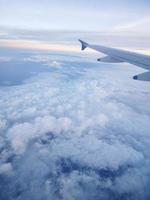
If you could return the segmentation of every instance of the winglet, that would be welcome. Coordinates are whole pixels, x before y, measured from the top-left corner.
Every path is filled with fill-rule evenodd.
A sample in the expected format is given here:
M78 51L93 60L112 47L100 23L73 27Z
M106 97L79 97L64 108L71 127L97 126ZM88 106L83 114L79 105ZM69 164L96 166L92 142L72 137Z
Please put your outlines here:
M134 76L133 79L136 80L146 81L150 81L150 71L140 74Z
M88 47L88 43L85 42L79 39L79 41L81 44L81 49L83 50L87 48Z

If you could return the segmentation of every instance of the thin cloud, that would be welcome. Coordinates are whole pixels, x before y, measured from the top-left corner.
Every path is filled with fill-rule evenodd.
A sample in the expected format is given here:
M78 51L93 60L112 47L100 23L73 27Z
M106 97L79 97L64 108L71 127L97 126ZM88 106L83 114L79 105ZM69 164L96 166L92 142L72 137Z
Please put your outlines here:
M129 23L116 27L114 30L120 32L120 33L123 32L126 34L131 35L133 34L137 36L143 36L147 37L146 36L150 37L150 17L148 16L149 17L145 17L141 19L129 22Z

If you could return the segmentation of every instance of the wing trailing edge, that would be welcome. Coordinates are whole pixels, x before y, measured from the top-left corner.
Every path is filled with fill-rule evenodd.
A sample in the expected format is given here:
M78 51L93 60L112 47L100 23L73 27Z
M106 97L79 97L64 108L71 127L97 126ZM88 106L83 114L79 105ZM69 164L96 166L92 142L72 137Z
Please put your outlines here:
M106 56L98 59L97 60L97 61L107 63L120 63L125 62L120 59L118 59L108 56Z

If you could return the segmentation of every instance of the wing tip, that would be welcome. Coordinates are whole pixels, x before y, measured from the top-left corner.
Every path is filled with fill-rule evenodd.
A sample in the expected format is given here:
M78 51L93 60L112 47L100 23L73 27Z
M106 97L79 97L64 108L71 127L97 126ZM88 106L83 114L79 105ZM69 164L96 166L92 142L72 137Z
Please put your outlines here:
M81 50L83 50L87 48L88 47L88 43L85 42L79 39L78 41L81 43Z
M144 72L144 73L133 76L134 81L135 80L146 81L150 81L150 71L146 72Z
M134 76L133 77L134 80L138 80L138 76L136 75Z

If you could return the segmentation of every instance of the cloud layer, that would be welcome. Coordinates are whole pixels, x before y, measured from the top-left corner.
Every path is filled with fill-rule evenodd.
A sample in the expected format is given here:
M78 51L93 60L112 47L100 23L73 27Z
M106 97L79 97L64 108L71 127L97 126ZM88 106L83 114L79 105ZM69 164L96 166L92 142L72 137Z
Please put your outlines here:
M54 69L53 71L40 74L32 78L21 85L1 88L0 95L0 150L1 154L0 179L0 199L34 199L38 200L47 199L62 199L66 200L85 199L149 199L150 195L149 188L150 180L148 175L150 171L149 165L150 161L149 151L150 141L150 100L149 83L135 81L130 78L140 70L129 65L110 65L91 62L80 62L83 60L74 57L68 62L60 56L56 59L52 61L45 56L35 56L28 58L28 60L45 65L46 64ZM28 62L25 58L23 62Z

